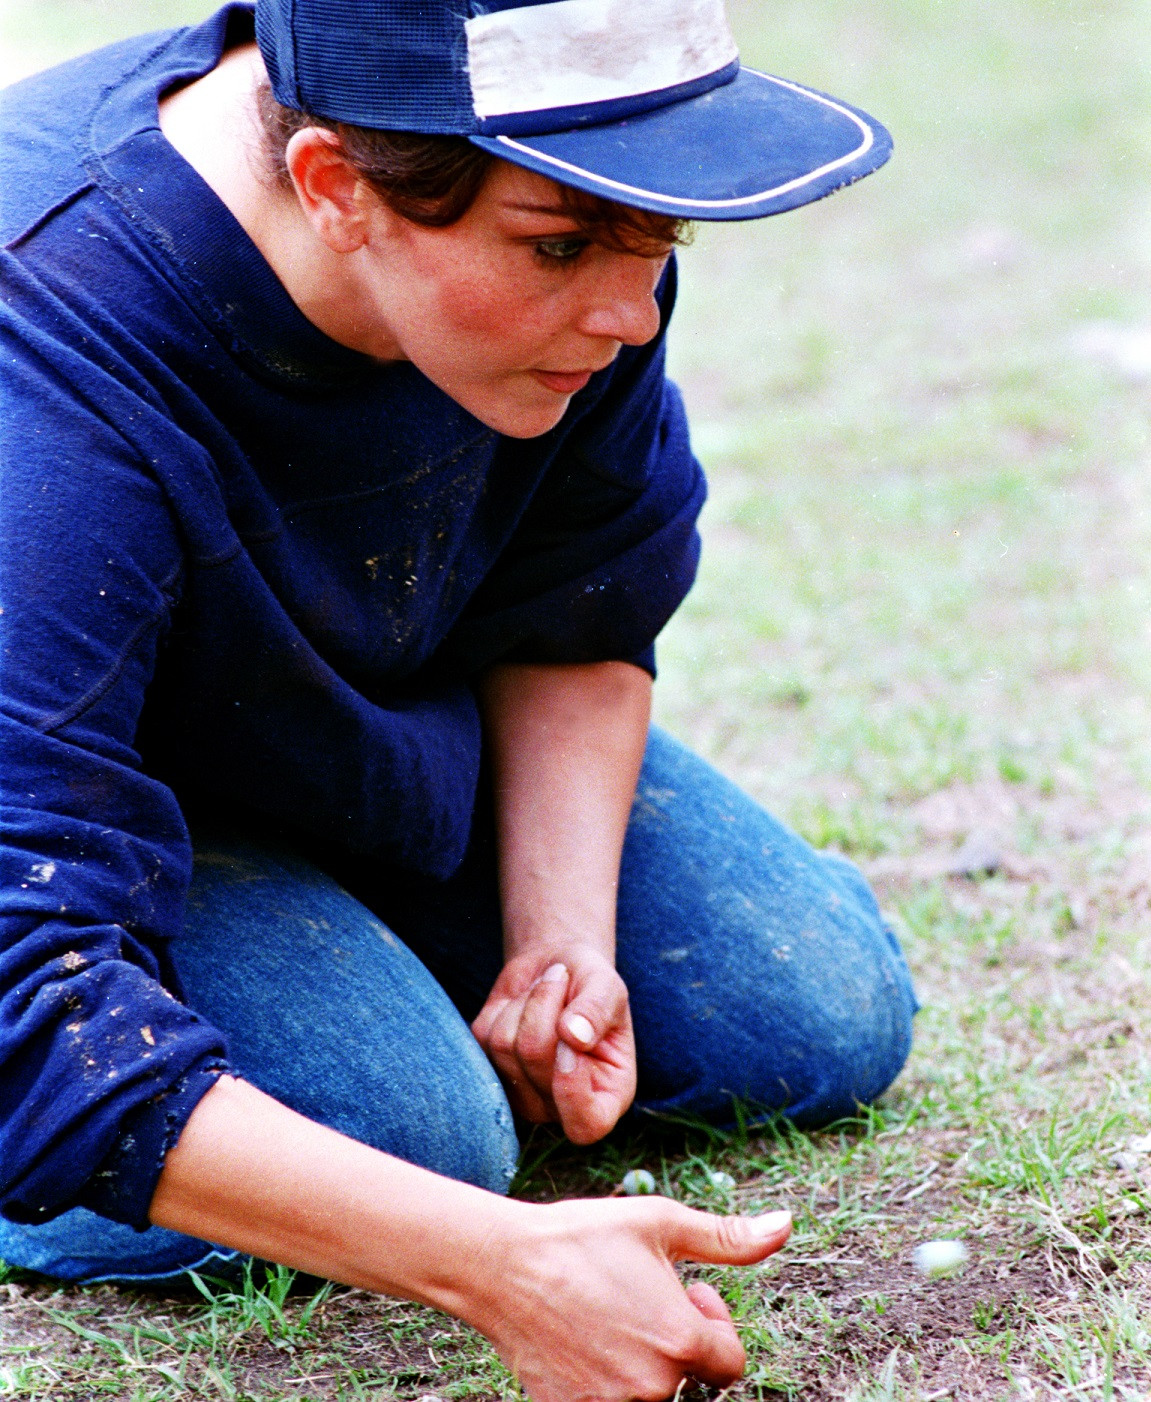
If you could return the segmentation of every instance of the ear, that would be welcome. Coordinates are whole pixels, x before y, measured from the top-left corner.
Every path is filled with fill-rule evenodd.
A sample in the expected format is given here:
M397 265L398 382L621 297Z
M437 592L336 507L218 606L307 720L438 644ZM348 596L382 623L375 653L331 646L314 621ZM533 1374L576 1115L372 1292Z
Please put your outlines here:
M363 246L369 236L367 201L369 191L342 151L338 135L322 128L310 127L296 133L286 145L285 160L301 209L319 238L337 253L353 253Z

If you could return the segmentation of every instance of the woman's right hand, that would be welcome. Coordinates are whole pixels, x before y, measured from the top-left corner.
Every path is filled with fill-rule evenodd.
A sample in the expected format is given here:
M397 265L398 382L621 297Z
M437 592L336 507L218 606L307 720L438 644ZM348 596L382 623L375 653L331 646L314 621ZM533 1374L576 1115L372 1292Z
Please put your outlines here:
M673 1269L678 1260L750 1266L782 1247L791 1230L788 1213L749 1217L710 1215L660 1197L581 1200L539 1205L510 1200L393 1158L304 1118L243 1081L225 1075L198 1103L163 1168L149 1214L154 1223L347 1284L428 1303L464 1319L490 1338L534 1402L624 1402L671 1397L685 1376L722 1387L742 1376L745 1354L717 1292L699 1282L685 1290Z
M491 1339L533 1402L628 1402L671 1398L686 1376L715 1387L726 1387L744 1374L745 1353L725 1305L712 1288L700 1282L684 1289L673 1267L678 1260L748 1266L764 1259L785 1244L791 1227L789 1214L777 1212L758 1217L716 1216L658 1198L578 1200L544 1206L522 1205L492 1243L491 1257L477 1271L475 1307L459 1312Z

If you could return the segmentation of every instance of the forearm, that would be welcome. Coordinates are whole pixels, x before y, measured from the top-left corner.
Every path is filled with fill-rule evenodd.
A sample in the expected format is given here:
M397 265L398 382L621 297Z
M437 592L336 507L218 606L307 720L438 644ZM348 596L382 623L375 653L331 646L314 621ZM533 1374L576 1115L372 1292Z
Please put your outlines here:
M651 678L643 669L621 662L561 666L509 665L494 668L483 680L481 700L493 763L500 848L500 875L507 957L511 958L536 945L560 947L573 941L592 943L609 956L614 953L615 911L620 855L646 742L651 706Z
M200 1102L167 1160L152 1204L151 1219L158 1225L198 1236L337 1281L430 1304L463 1319L487 1334L535 1402L594 1396L608 1402L672 1394L687 1373L724 1387L742 1372L743 1353L721 1301L698 1282L686 1296L674 1273L673 1262L687 1258L718 1263L753 1263L780 1247L788 1232L786 1213L758 1220L718 1219L663 1199L580 1201L543 1206L509 1201L389 1157L299 1116L244 1082L223 1078Z
M486 1313L483 1284L494 1238L505 1239L527 1207L393 1158L302 1117L245 1082L224 1077L198 1104L164 1166L151 1207L152 1222L333 1280L430 1304L478 1324Z

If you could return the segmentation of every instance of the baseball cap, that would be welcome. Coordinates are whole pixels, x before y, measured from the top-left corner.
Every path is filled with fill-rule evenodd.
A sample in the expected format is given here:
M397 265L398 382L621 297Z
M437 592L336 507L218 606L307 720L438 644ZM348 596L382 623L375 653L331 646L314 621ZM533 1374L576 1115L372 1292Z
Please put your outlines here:
M574 187L631 206L688 219L735 220L768 216L814 201L876 170L891 154L891 139L884 127L857 107L791 81L742 66L721 0L256 0L256 32L274 95L282 105L332 120L377 129L460 135L496 156Z

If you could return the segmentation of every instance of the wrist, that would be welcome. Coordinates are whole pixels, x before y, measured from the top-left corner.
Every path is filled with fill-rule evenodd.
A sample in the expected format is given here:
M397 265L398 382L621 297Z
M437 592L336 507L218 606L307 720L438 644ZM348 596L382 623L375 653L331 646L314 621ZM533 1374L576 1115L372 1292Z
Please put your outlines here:
M460 1193L450 1194L457 1199L458 1212L449 1212L429 1234L421 1268L415 1279L376 1286L383 1293L400 1294L432 1306L460 1319L489 1337L506 1309L508 1263L519 1256L525 1242L531 1238L539 1207L445 1180ZM393 1267L385 1263L385 1275Z
M614 920L557 918L517 918L514 912L504 912L504 961L538 959L542 969L548 963L557 961L564 962L566 955L588 951L614 962L615 950Z

